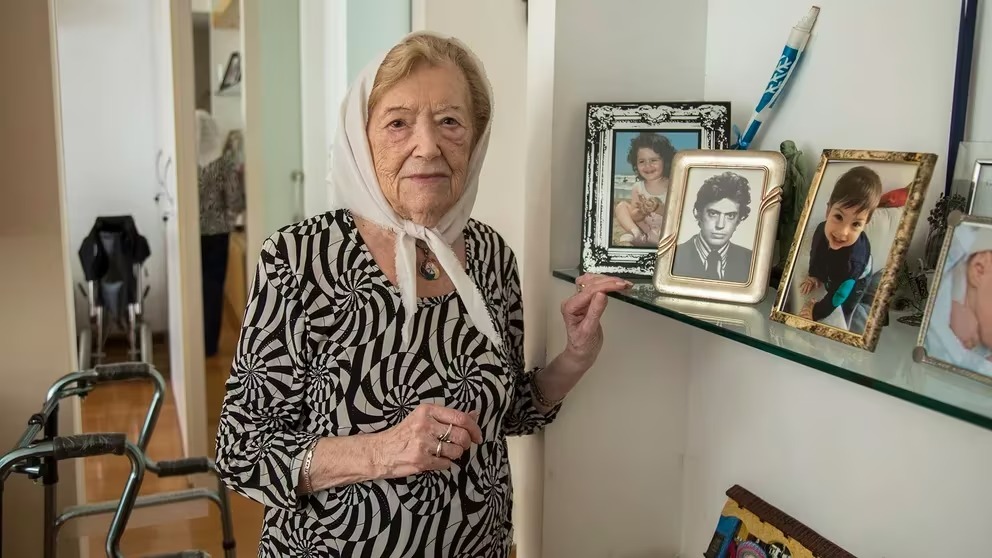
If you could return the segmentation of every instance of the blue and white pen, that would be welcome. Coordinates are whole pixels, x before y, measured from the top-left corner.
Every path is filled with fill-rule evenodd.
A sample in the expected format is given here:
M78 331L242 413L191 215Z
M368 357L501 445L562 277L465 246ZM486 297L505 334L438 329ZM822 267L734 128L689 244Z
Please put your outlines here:
M762 123L768 120L799 60L809 39L820 10L819 6L812 6L808 13L792 30L774 71L756 107L754 112L743 133L739 136L737 144L733 148L745 151L753 141Z

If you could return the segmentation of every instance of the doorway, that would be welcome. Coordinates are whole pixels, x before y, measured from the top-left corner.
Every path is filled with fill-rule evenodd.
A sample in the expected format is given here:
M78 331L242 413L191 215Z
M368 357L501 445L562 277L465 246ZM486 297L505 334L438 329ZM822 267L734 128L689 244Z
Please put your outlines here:
M153 339L151 352L128 352L127 334L108 335L108 348L96 355L105 362L148 358L168 379L168 394L148 450L155 460L212 454L217 424L253 274L262 241L280 227L330 209L323 183L338 109L349 77L375 54L409 31L409 2L398 0L395 25L383 27L383 15L359 2L236 0L202 0L194 2L135 2L131 0L55 0L65 137L66 183L72 233L89 232L97 215L129 215L149 248L141 269L143 312ZM216 516L205 508L185 517L163 516L136 522L125 535L123 550L128 553L160 552L185 546L222 554L216 534ZM150 393L139 385L97 391L84 402L83 429L135 432L144 416ZM233 183L243 191L243 205L224 212L225 229L217 231L203 215L203 169L224 166L224 184ZM230 495L239 548L252 556L260 534L262 506L234 494ZM87 500L113 498L126 473L96 459L87 470ZM89 327L90 305L80 262L74 262L74 289L77 294L77 333ZM144 493L175 489L190 482L184 479L156 486L148 476ZM199 131L206 121L219 147L206 150ZM90 544L96 553L101 542L94 536ZM73 252L82 237L73 236Z
M207 444L204 429L202 365L188 356L201 350L198 297L189 294L199 291L199 246L189 241L197 234L193 87L185 88L194 80L193 25L188 3L117 0L53 0L67 207L66 215L75 310L75 329L81 368L124 361L150 362L166 380L165 400L147 448L148 458L158 461L205 454ZM123 382L103 384L82 402L82 432L125 432L133 441L151 405L151 382ZM83 498L89 502L116 499L126 472L119 469L119 460L109 456L84 461ZM206 516L206 505L176 509L150 509L132 514L130 528L149 524L157 533L184 526L168 522L178 517ZM66 529L65 537L92 535L89 542L96 552L101 548L107 516L97 521L81 522ZM188 476L159 481L149 474L142 486L142 494L190 487ZM173 23L177 21L187 21L184 35ZM125 549L130 548L134 535L125 534Z

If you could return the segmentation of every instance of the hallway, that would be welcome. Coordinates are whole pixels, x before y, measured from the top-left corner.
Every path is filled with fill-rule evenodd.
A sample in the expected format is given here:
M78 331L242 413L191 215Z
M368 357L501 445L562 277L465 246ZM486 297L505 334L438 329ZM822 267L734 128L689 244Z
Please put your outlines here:
M223 557L223 551L219 517L213 504L186 503L154 516L154 524L129 528L124 535L121 547L123 555L134 555L196 549L205 551L214 557ZM82 427L85 432L108 431L125 432L130 440L136 439L153 392L152 386L143 382L126 382L97 389L82 403ZM240 318L236 318L225 303L220 349L216 356L205 361L207 414L211 456L224 390L237 340ZM118 498L129 471L127 460L116 456L88 459L85 464L87 501L96 502ZM263 512L261 505L229 491L231 507L239 557L256 557ZM175 405L171 392L167 392L158 422L149 443L148 456L154 460L171 460L181 455L181 439ZM140 494L144 495L188 488L185 478L159 478L148 473L145 477ZM163 376L168 377L168 350L166 345L157 342L154 353L156 366ZM91 537L89 544L91 556L103 555L103 538ZM198 514L194 519L182 519L175 511ZM199 515L204 508L210 512L206 516Z

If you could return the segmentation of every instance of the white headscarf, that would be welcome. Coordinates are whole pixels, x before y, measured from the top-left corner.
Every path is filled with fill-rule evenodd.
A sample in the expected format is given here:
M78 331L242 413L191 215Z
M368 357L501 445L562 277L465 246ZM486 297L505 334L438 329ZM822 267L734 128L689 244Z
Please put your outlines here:
M477 287L465 271L451 247L460 238L472 211L478 188L479 177L488 146L492 117L484 130L478 130L477 142L469 161L464 192L455 204L440 220L436 227L429 229L398 216L383 195L375 173L367 137L368 101L376 74L386 54L385 52L362 70L351 86L342 104L339 128L332 152L331 170L328 177L332 204L394 232L396 236L396 268L402 305L406 308L406 318L402 329L403 343L409 347L414 314L417 310L415 239L424 240L435 255L461 297L475 326L497 346L502 344L486 305ZM476 64L492 100L492 90L481 62L464 44L454 38L442 37L453 41L464 50ZM432 33L418 32L409 36Z
M196 109L197 129L197 143L198 163L200 167L205 167L220 158L223 153L224 148L220 130L215 120L210 113L201 109Z

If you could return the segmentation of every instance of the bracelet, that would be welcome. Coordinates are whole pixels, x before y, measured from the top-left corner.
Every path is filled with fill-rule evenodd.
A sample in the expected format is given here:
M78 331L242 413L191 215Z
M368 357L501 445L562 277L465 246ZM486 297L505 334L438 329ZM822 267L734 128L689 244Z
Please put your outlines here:
M307 495L312 495L313 493L310 475L310 468L315 449L319 439L313 442L309 447L305 455L303 466L303 474L304 488Z
M549 408L553 408L559 405L564 399L553 400L549 400L540 389L536 381L537 373L534 373L531 377L530 382L533 393L538 402L543 406Z

